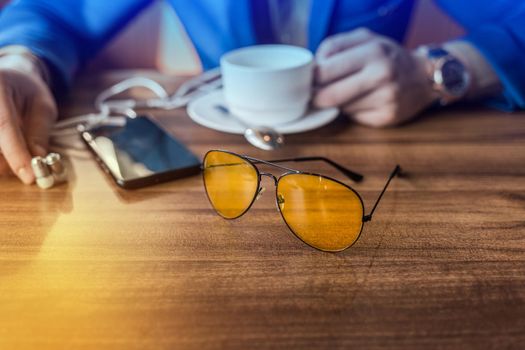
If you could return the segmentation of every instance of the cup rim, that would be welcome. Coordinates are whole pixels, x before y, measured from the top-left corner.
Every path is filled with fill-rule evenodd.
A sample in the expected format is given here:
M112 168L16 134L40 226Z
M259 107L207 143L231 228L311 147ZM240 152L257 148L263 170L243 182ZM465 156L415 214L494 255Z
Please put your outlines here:
M239 70L253 72L275 72L292 70L312 64L313 60L313 55L311 51L303 47L283 44L265 44L261 45L254 45L241 48L230 51L222 55L220 59L220 65L223 66L227 65L232 68ZM257 67L242 65L231 61L231 59L250 51L268 49L285 49L299 53L304 55L304 59L295 64L281 67Z

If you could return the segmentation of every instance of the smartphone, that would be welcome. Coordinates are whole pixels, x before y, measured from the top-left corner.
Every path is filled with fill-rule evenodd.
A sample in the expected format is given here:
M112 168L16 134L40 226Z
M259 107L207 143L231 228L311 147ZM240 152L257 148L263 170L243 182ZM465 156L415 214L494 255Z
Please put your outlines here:
M80 130L81 138L87 145L104 171L109 174L120 187L127 189L133 189L194 175L200 172L201 166L200 160L182 144L169 134L150 118L143 116L132 119L123 117L122 122L96 126L84 130Z

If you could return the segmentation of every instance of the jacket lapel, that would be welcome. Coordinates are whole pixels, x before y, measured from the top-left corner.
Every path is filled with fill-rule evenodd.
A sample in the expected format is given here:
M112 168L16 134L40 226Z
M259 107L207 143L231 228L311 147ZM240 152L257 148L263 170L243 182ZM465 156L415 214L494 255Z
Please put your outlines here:
M314 52L318 47L321 42L325 37L327 35L332 15L335 5L336 0L312 0L310 18L308 28L309 33L308 44L309 49Z
M257 27L257 23L254 22L255 18L253 18L253 5L251 0L230 0L224 2L227 3L227 11L229 19L229 31L228 35L232 35L229 39L228 51L237 47L242 47L257 44L257 35L256 31ZM221 4L221 1L217 1L217 4Z

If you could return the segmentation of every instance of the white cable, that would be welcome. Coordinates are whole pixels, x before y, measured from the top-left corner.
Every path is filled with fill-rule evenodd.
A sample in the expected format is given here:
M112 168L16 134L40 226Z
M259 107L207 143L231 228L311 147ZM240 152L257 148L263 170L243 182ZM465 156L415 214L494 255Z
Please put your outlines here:
M150 90L156 95L158 99L162 100L166 100L169 98L169 94L167 92L160 84L153 80L148 78L142 77L134 77L122 81L101 92L95 100L95 107L100 111L104 112L104 102L110 98L132 88L138 87L142 87Z
M90 113L88 114L74 117L61 121L57 122L54 127L55 130L60 129L71 128L75 128L79 124L95 124L107 118L107 115L101 114Z
M77 126L82 125L86 128L92 127L98 124L121 126L125 125L126 118L135 119L138 115L135 109L140 108L160 109L169 110L185 106L192 100L202 95L221 87L220 69L214 69L204 73L183 83L172 96L158 83L150 78L140 77L133 77L122 81L100 92L95 99L95 108L100 112L73 117L56 123L50 136L53 138L55 143L60 143L60 139L78 134ZM138 100L132 98L124 99L111 99L111 98L133 88L144 88L150 90L156 97L150 99ZM67 147L68 143L62 140L62 145Z

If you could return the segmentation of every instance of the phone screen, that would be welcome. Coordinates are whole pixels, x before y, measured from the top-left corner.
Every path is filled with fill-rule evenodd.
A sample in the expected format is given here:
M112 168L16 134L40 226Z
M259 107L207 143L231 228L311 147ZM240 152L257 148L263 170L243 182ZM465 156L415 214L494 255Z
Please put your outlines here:
M150 119L146 117L138 117L134 119L125 118L124 126L106 125L98 126L87 131L81 133L84 140L95 154L105 170L111 174L118 184L124 187L140 187L181 177L196 174L200 169L200 160L184 146Z

